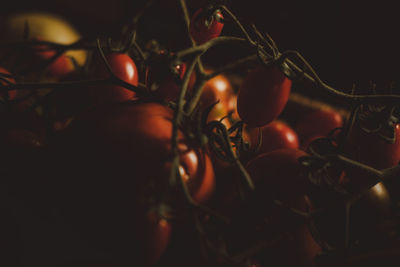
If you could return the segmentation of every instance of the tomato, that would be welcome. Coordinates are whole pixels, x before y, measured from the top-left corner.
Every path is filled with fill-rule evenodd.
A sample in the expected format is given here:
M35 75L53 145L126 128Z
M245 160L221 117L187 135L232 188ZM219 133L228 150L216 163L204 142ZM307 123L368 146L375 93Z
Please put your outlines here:
M10 90L7 92L7 96L9 100L14 100L17 94L16 90ZM0 73L10 75L12 74L7 70L4 68L0 66ZM10 83L15 83L15 80L12 78L4 78ZM7 83L5 81L1 80L0 81L0 85L7 85ZM6 94L3 92L0 94L4 97Z
M356 123L350 132L348 138L346 146L353 159L361 162L371 166L378 169L382 169L386 168L391 167L400 163L400 124L396 124L393 128L395 138L395 142L392 144L387 142L379 137L377 133L367 133L361 129L358 123Z
M138 86L139 79L138 76L138 71L136 65L130 56L126 54L122 53L112 53L105 55L108 62L114 75L126 82L135 86ZM95 91L95 95L98 103L109 102L121 102L130 100L134 98L135 92L118 85L105 85L107 86L102 86ZM108 71L104 65L102 65L97 68L97 72L100 76L104 78L108 76Z
M51 64L47 66L46 71L46 73L49 77L58 79L64 77L68 75L74 71L74 66L72 60L67 57L66 54L62 54L54 60ZM46 50L49 48L44 45L40 45L42 46L37 46L34 48L34 52L40 60L44 61L49 59L53 57L56 53L56 51L54 50ZM36 37L32 39L38 41L43 41L43 38L39 36Z
M173 55L172 53L168 53L161 49L160 53L150 60L148 66L146 70L146 85L149 89L149 90L154 92L162 99L167 102L170 101L176 101L179 95L181 88L182 83L186 72L187 66L184 62L174 65L174 71L175 72L171 73L169 63L169 56ZM189 78L188 91L191 91L195 83L196 79L196 75L193 70L191 77Z
M197 44L201 44L206 42L219 36L220 35L224 25L222 19L223 21L223 16L220 10L215 10L211 12L208 11L201 8L195 12L191 20L189 28L189 32L193 39Z
M259 127L265 125L277 118L284 108L288 100L292 83L277 66L271 66L267 67L263 66L259 66L249 73L244 80L237 98L237 107L240 118L251 127Z
M141 235L143 228L141 218L158 203L166 203L176 209L180 208L185 200L182 193L177 193L180 186L168 188L172 157L171 142L173 112L168 107L154 103L144 103L126 102L99 105L82 113L50 144L56 159L50 159L53 171L64 170L59 179L61 184L55 187L63 194L74 194L74 199L61 197L62 206L75 228L97 246L124 260L142 259L143 255L151 254L156 259L161 253L157 246L167 242L164 238L167 234L161 234L151 242L144 247L155 249L144 253L142 247L145 240L153 240L148 236ZM204 204L212 195L215 189L214 172L209 158L203 151L188 144L183 133L179 131L179 142L180 160L179 171L194 200ZM160 220L158 224L153 222L156 234L163 225Z
M375 246L387 241L390 236L389 229L381 228L384 221L390 216L391 208L391 200L386 186L381 181L369 190L356 202L351 206L350 213L350 229L349 241L352 243L357 242L363 245ZM321 215L316 217L314 221L315 226L322 239L328 244L333 247L339 248L344 246L345 239L345 205L338 199L334 201L330 194L318 193L317 197L313 196L312 201L315 209L322 208L325 210ZM346 188L350 193L360 189L362 183L367 177L358 172L347 170L341 173L339 183Z
M260 231L265 234L289 233L290 238L286 238L270 247L261 253L257 259L262 262L283 266L316 266L314 259L321 250L318 244L314 241L306 222L296 221L283 209L273 205L271 199L279 200L291 207L307 212L310 208L309 201L306 195L309 189L307 178L302 176L301 167L298 161L299 158L308 154L298 149L281 149L262 154L252 160L246 165L246 169L254 182L255 186L255 190L244 210L253 210L254 214L250 213L248 218L243 214L239 204L235 209L239 209L238 215L233 217L246 227L246 231L253 232L256 228L253 224L256 219L264 222ZM244 232L245 237L237 234L240 241L246 242L247 238L248 232ZM256 237L260 235L256 233Z
M200 100L201 109L203 110L215 103L219 101L213 108L210 115L211 118L220 118L227 115L230 111L234 111L235 108L233 100L234 100L234 92L230 83L226 76L220 74L207 81L204 86Z
M299 145L298 137L296 133L289 125L284 122L280 120L276 120L260 128L246 128L249 137L249 141L252 149L255 149L258 142L259 134L263 135L261 145L259 149L256 153L259 154L279 149L287 148L298 149Z
M343 120L341 115L337 111L330 109L319 109L321 110L316 110L308 112L297 121L295 128L295 130L298 134L301 142L303 142L310 138L314 136L327 136L333 129L343 127Z
M29 29L29 34L28 39L39 37L44 41L55 42L53 43L68 45L77 41L82 37L74 26L63 18L57 15L44 12L28 11L26 12L21 12L12 14L1 19L0 24L0 33L8 42L19 42L23 41L25 28L27 22ZM69 50L64 55L73 57L79 65L83 65L86 60L87 52L83 50ZM2 50L0 54L5 53L10 53L6 50Z

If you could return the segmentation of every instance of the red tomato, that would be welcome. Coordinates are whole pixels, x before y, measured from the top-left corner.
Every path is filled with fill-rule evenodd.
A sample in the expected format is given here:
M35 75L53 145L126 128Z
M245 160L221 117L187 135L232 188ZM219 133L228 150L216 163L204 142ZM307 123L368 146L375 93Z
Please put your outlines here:
M298 137L296 133L289 125L284 122L279 120L276 120L260 128L246 128L249 138L251 148L255 149L258 142L259 134L260 132L262 135L262 140L260 149L256 153L260 154L268 152L279 149L287 148L298 149L299 145Z
M251 161L246 165L246 169L253 180L256 188L254 193L255 197L252 203L257 206L260 212L269 216L269 221L278 231L289 232L292 238L283 241L272 247L266 252L265 259L274 262L278 262L283 266L316 266L314 258L322 250L312 237L306 223L297 222L293 222L283 209L271 206L270 199L275 199L280 200L291 207L307 212L310 207L306 195L309 185L306 177L301 176L301 167L298 161L299 158L308 154L298 149L280 149L260 155Z
M391 144L385 141L381 138L375 133L367 133L361 129L357 123L356 123L349 133L348 140L347 148L353 159L361 162L371 166L378 169L382 169L390 167L399 164L400 160L400 124L396 124L393 129L396 138L395 142Z
M161 52L154 58L150 60L148 67L146 70L146 79L145 77L146 85L150 91L154 91L160 98L166 101L176 101L179 95L181 88L181 84L183 81L185 73L187 68L186 63L182 63L174 66L174 73L171 73L169 67L169 60L167 52L161 49ZM194 70L189 80L188 91L191 91L195 83L196 79L196 75Z
M151 266L153 266L157 261L164 253L169 243L171 234L171 224L167 219L162 218L153 211L148 211L145 217L143 228L145 237L144 242L145 264Z
M219 100L219 103L215 105L211 113L215 111L220 111L217 113L222 113L220 117L227 115L229 112L234 110L234 92L231 85L229 81L225 76L221 74L216 76L205 83L200 100L201 105L202 109L204 109L215 103ZM214 117L219 117L217 116L211 116Z
M175 208L179 208L184 196L177 193L177 188L168 188L172 157L171 144L173 111L167 107L156 103L141 103L127 102L100 105L83 113L72 122L70 126L59 135L59 139L54 141L53 146L54 152L60 157L52 161L55 169L64 169L61 180L69 183L60 185L60 190L66 194L74 193L74 199L65 198L65 209L74 226L94 244L125 260L135 261L137 256L139 263L145 254L150 258L158 258L164 249L169 230L163 226L165 222L157 219L151 222L152 233L156 233L156 239L143 233L142 219L145 213L156 203L166 203ZM179 171L194 200L203 203L210 198L215 189L214 172L208 157L201 149L192 147L187 144L183 133L179 131L179 142L180 160ZM154 249L145 253L144 248Z
M248 74L244 80L241 88L238 93L237 104L238 114L243 121L251 127L259 127L265 125L278 117L278 116L283 110L288 100L292 83L277 66L273 66L267 67L263 66L259 66Z
M17 91L15 90L9 90L7 94L8 99L11 100L15 99L16 95L17 95ZM11 73L7 70L4 68L0 66L0 73L7 74L7 75L11 75ZM11 83L15 83L15 80L12 78L7 78L5 79ZM1 80L0 81L0 85L7 85L7 83L5 81ZM1 95L4 97L5 95L2 91Z
M74 66L72 62L65 54L62 54L54 60L49 66L47 66L46 73L48 76L56 78L60 78L64 77L74 71ZM45 45L35 46L35 53L40 59L44 61L49 59L55 55L57 51L53 50L46 50L49 48ZM38 37L32 39L37 41L41 41L44 39L42 38L38 36ZM42 51L39 50L44 50Z
M376 245L383 241L386 242L390 236L389 229L382 227L382 223L390 214L391 206L391 202L388 190L384 184L381 182L374 186L368 191L356 202L352 206L350 210L350 233L349 238L351 243L358 242L361 244ZM332 202L332 196L324 194L311 197L315 209L325 209L324 213L314 219L314 223L319 234L323 240L333 247L339 248L344 246L345 228L345 208L343 203L339 202ZM339 183L346 188L350 193L360 189L367 177L358 172L347 170L341 173Z
M310 138L314 136L327 136L333 129L338 128L343 126L343 121L342 117L339 113L334 110L328 109L322 109L320 110L310 111L300 118L296 123L295 130L298 134L301 141L303 142Z
M139 81L137 68L134 62L130 56L126 54L120 53L111 53L105 56L109 64L114 75L115 75L120 79L126 82L135 86L138 86ZM135 92L118 85L106 85L108 86L103 86L95 90L95 93L98 103L111 102L122 102L131 100L135 97ZM108 72L104 64L98 67L97 72L100 77L108 77Z
M224 25L222 21L223 17L222 13L218 10L214 10L212 13L208 13L208 12L201 8L195 12L191 20L190 25L189 32L193 39L197 44L201 44L206 42L219 36L220 35Z

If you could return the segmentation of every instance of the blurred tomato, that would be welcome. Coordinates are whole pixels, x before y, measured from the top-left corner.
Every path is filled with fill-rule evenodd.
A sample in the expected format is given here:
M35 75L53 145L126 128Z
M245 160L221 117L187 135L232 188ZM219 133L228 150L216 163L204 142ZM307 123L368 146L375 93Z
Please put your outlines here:
M150 58L148 64L146 71L145 78L146 85L150 91L154 92L162 99L167 102L170 101L176 101L179 95L184 77L187 67L186 63L182 62L171 67L169 64L170 57L173 56L173 53L169 53L163 50L161 50L158 54ZM189 79L188 90L189 93L191 91L195 83L196 79L196 75L194 71Z
M258 128L245 128L249 137L249 141L251 146L251 149L255 149L258 143L259 134L263 135L261 141L262 139L261 145L259 149L255 154L260 154L268 152L279 149L288 148L296 149L299 147L299 143L298 138L296 133L289 125L284 122L280 120L276 120L262 127Z
M341 115L337 111L330 109L321 109L308 112L299 119L296 124L295 129L302 143L314 136L327 136L333 129L343 127L343 120Z
M1 92L1 96L4 97L7 95L8 100L14 100L17 94L16 90L9 90L7 93ZM7 81L1 80L0 81L0 85L6 85L10 83L10 84L15 83L15 79L11 78L7 78L5 77L3 78ZM4 68L0 66L0 73L2 74L11 75L11 73L7 70Z
M292 83L277 66L271 66L267 67L263 66L259 66L249 72L244 80L238 94L237 103L238 114L243 121L251 127L259 127L267 124L277 118L278 116L283 110L288 100Z
M1 18L0 25L0 34L9 42L19 42L24 41L25 28L28 26L28 40L34 38L39 37L44 41L53 42L59 44L68 45L78 41L81 37L80 33L76 30L74 26L63 18L55 14L33 11L28 11L26 12L18 12ZM79 66L85 64L87 52L82 50L70 50L65 53L66 56L74 57ZM7 53L4 49L2 52Z

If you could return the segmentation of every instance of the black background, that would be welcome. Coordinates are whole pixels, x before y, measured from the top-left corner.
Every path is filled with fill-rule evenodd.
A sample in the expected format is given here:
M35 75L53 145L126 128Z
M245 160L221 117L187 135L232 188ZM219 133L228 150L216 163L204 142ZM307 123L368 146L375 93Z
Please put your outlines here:
M398 73L399 51L397 10L395 2L381 1L362 2L356 1L318 1L314 0L306 1L290 0L270 1L248 0L244 1L234 0L225 0L226 4L241 20L245 24L255 23L261 31L269 33L277 43L281 51L288 49L298 50L315 68L323 80L337 88L349 91L354 82L357 87L365 87L370 80L376 83L378 89L386 89L390 82L400 83ZM85 35L112 35L139 10L149 1L143 0L84 1L80 0L56 1L24 1L17 0L8 3L0 9L1 15L24 10L45 10L60 14L70 21ZM182 15L178 0L156 0L156 5L146 12L145 17L140 25L139 38L145 39L152 38L160 40L163 45L172 50L182 49L188 45L184 30ZM199 0L197 1L187 1L191 15L199 7L208 1ZM240 34L228 23L222 34ZM229 54L240 54L239 49L224 49ZM226 60L222 54L220 59L217 54L211 54L215 61L221 61Z

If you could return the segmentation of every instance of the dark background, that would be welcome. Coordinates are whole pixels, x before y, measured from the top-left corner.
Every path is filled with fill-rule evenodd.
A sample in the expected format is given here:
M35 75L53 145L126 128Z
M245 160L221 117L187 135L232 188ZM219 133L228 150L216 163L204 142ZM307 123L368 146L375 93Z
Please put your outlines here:
M354 82L357 87L365 87L370 80L376 83L378 89L387 88L390 82L400 82L398 75L399 50L397 8L394 2L380 1L363 2L342 0L338 1L306 1L290 0L270 1L248 0L244 1L234 0L226 0L227 5L247 25L253 22L264 32L268 32L274 39L281 50L290 49L297 50L303 54L327 83L335 87L349 90ZM52 11L65 17L74 24L84 35L111 35L120 29L121 25L129 20L148 1L142 0L85 1L79 0L57 1L25 1L18 0L9 2L1 8L0 14L4 15L12 12L32 9ZM145 17L140 25L139 37L143 39L154 38L160 40L168 49L177 50L189 45L185 36L181 11L178 0L157 0L155 6L146 12ZM202 0L187 2L191 13L208 1ZM238 34L228 23L222 34ZM239 49L232 48L222 51L231 54L240 54ZM226 59L222 54L219 60L217 54L211 54L215 61L222 61Z

